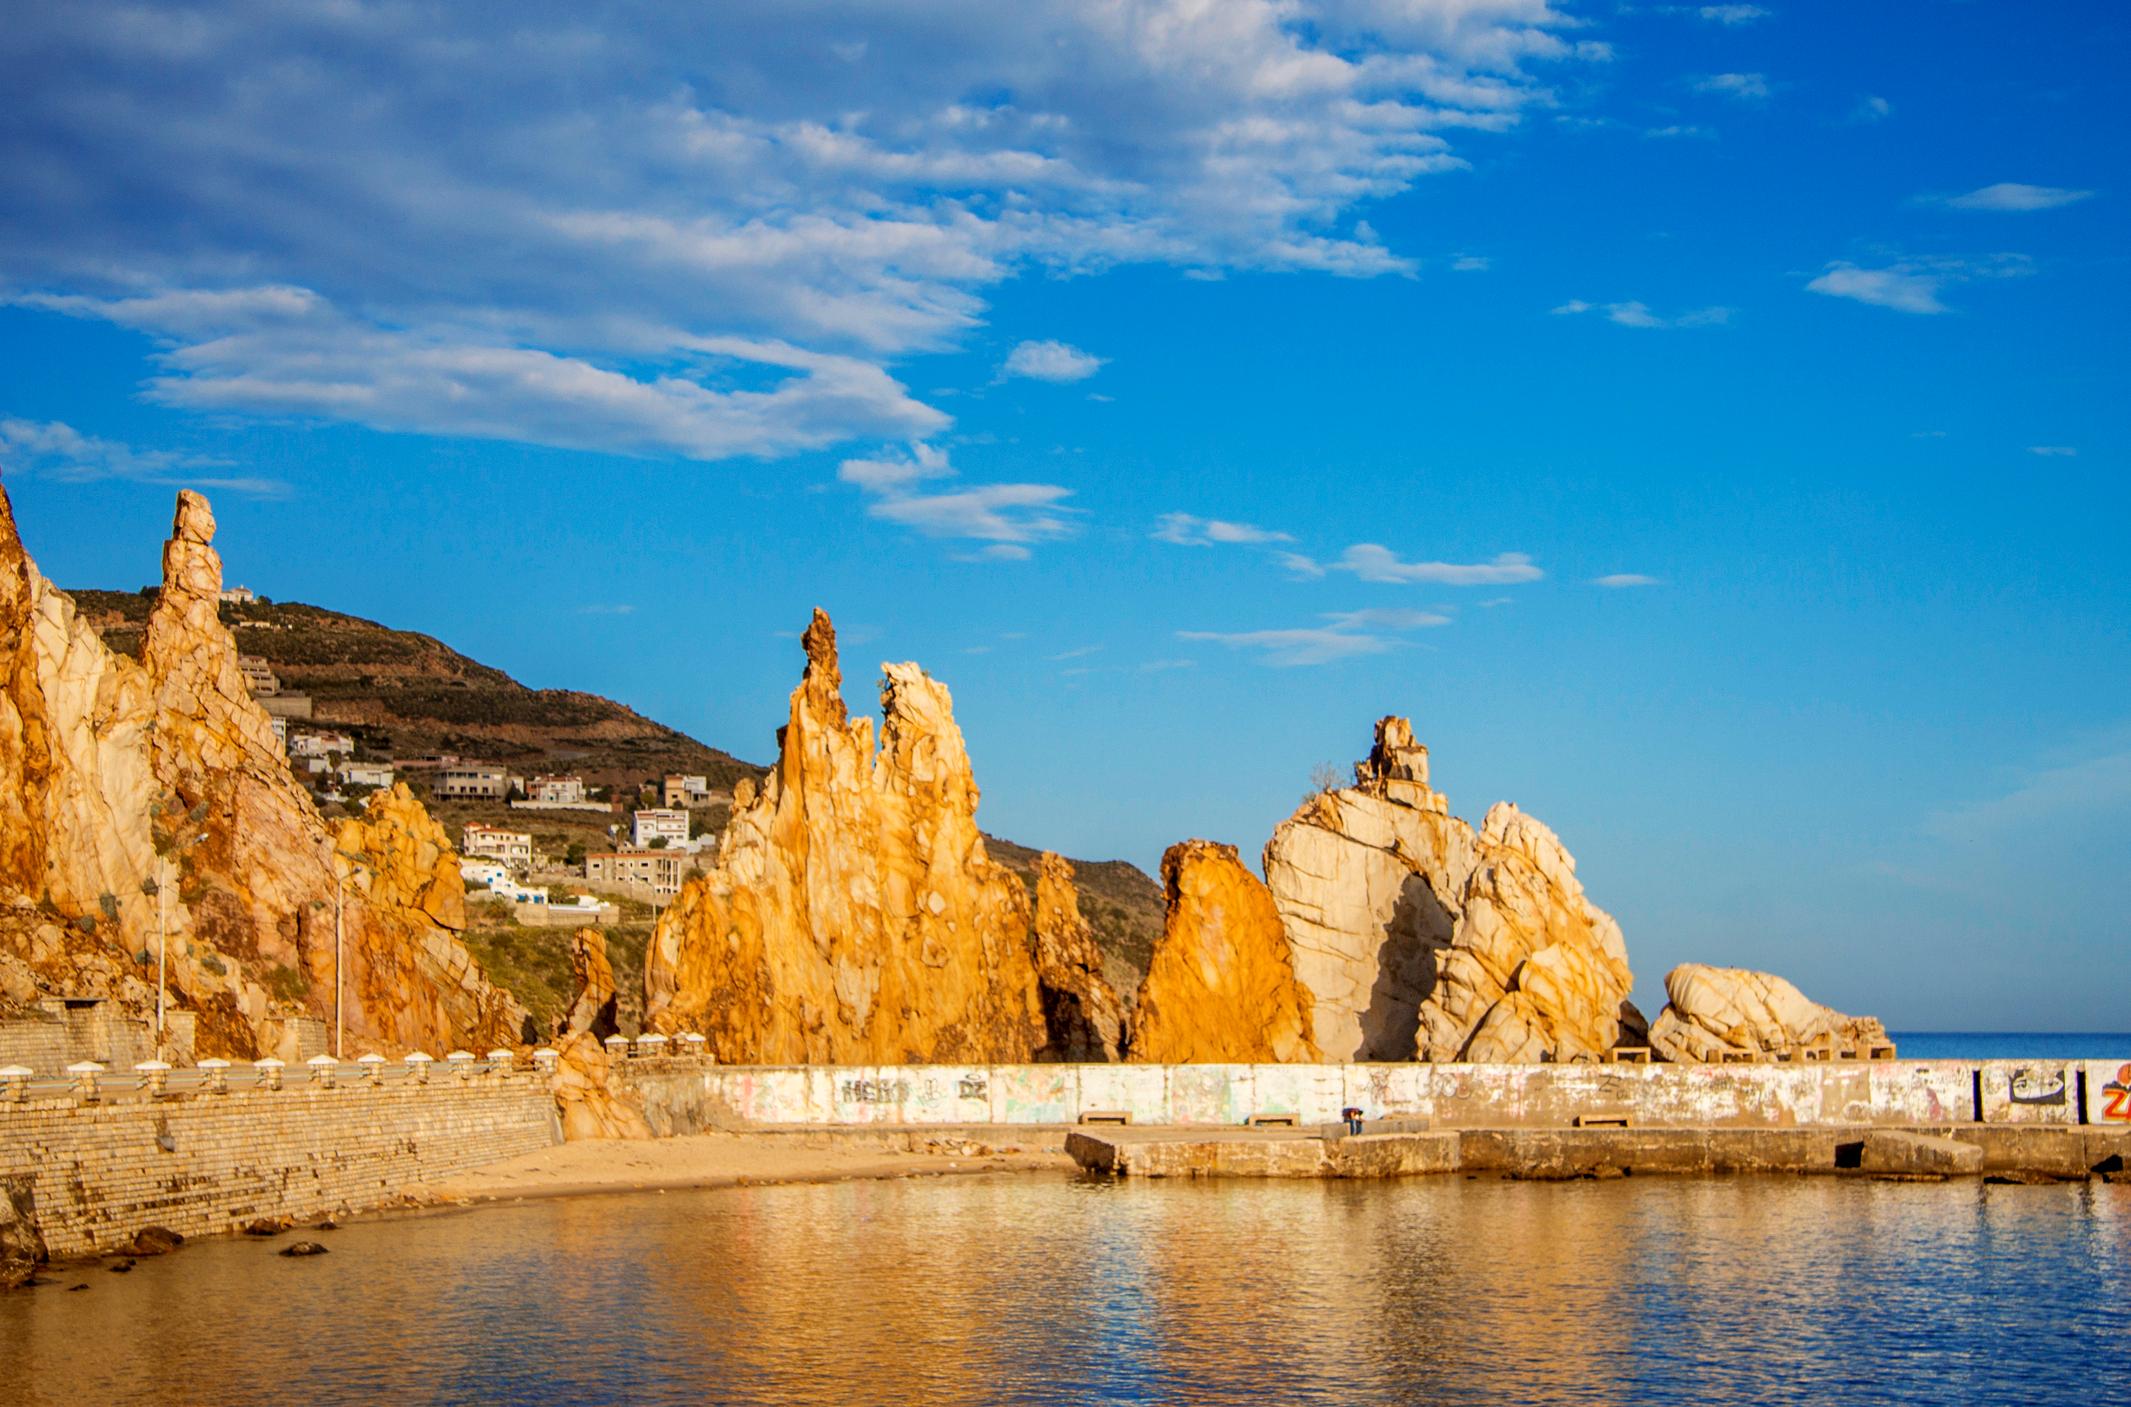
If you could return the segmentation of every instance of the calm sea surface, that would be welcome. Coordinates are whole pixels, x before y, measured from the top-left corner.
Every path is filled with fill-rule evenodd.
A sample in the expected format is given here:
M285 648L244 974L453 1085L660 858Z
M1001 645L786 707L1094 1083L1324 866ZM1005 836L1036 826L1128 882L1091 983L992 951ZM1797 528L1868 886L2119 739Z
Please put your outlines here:
M1975 1033L1953 1032L1890 1032L1902 1059L2131 1059L2131 1034L2093 1033Z
M204 1242L125 1274L76 1268L48 1286L0 1298L0 1390L9 1402L703 1403L1006 1402L1368 1403L2131 1402L2131 1185L1935 1185L1745 1177L1550 1184L1440 1178L1391 1183L1097 1184L1060 1173L776 1187L538 1201L319 1232L332 1254L292 1261L253 1241Z

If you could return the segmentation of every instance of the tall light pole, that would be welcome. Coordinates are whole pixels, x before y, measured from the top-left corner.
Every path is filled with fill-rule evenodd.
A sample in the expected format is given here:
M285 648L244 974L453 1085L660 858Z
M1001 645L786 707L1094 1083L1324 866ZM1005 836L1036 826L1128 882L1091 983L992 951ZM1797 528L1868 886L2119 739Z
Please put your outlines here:
M172 852L188 849L208 838L203 832L182 840L171 842L168 851L158 849L156 856L156 873L152 881L157 899L158 923L158 967L156 1034L156 1060L167 1060L167 924L166 875Z
M328 836L324 843L328 852L328 862L332 875L335 901L334 1008L335 1035L334 1040L334 1056L337 1061L344 1056L344 898L345 878L337 861L344 859L355 864L369 864L371 859L364 852L343 850Z

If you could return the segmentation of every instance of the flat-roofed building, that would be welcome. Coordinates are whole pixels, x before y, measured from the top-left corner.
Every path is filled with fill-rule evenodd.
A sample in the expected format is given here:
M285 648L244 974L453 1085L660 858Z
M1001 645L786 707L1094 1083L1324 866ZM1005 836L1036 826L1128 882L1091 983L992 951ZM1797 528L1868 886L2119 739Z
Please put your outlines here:
M689 856L677 851L631 849L618 851L588 853L585 862L586 882L619 888L663 902L677 894L685 877Z
M532 858L532 836L528 833L511 831L477 822L468 822L462 830L461 855L483 857L514 865L529 865Z
M460 764L439 769L433 794L442 799L479 800L506 800L515 780L504 767L475 764Z

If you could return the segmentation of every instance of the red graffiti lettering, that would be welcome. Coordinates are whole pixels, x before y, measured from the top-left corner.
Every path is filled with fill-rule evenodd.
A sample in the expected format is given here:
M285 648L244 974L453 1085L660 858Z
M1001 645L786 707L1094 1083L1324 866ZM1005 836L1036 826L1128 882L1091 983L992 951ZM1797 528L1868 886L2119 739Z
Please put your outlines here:
M2131 1122L2131 1089L2105 1085L2102 1090L2104 1101L2102 1115L2105 1120Z

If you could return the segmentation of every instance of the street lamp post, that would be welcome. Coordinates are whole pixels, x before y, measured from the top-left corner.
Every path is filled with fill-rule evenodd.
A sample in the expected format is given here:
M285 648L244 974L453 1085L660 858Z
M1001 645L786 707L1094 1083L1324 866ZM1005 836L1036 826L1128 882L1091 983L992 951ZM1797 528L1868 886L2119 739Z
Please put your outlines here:
M344 898L346 878L338 862L343 859L355 864L369 864L371 858L363 852L342 850L329 836L324 842L328 852L328 861L332 874L335 901L334 1020L335 1024L334 1053L336 1061L344 1056Z

